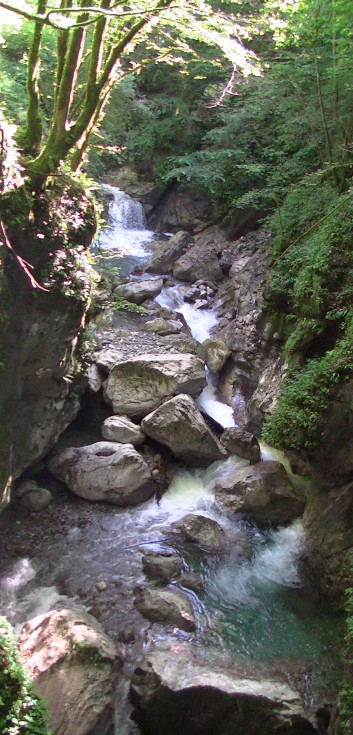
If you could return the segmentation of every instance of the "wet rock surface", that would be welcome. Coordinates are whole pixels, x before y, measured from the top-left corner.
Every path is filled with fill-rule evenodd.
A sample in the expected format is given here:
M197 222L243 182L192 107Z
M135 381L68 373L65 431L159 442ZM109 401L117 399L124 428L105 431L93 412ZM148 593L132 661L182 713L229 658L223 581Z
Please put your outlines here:
M55 477L64 482L71 491L83 498L93 501L103 501L121 506L135 505L145 501L153 495L155 488L152 476L147 464L139 453L129 444L122 444L111 442L98 442L87 447L71 448L67 449L50 460L48 466Z
M52 611L27 622L22 631L20 639L20 651L27 670L35 682L38 692L47 702L50 719L50 725L53 735L67 735L71 733L78 735L110 735L113 724L113 695L116 673L122 662L113 643L96 620L87 613L64 609Z
M167 584L177 577L179 577L184 568L184 564L181 558L175 555L157 555L151 554L149 555L145 555L142 560L143 570L147 577L151 579L166 583Z
M186 595L174 590L155 587L147 587L137 591L135 598L135 606L140 613L152 622L163 623L167 625L173 625L185 631L191 632L196 629L196 622L192 604L190 600Z
M227 538L223 529L217 521L204 515L198 514L188 514L177 523L172 526L172 532L180 537L183 541L197 545L209 551L217 552L224 551L227 547Z
M231 354L231 350L229 348L222 340L208 339L203 342L203 346L206 351L205 361L209 369L217 374L222 369Z
M135 715L142 725L155 735L176 735L182 732L186 735L209 735L213 733L220 735L264 735L313 735L318 731L303 708L298 694L289 686L274 680L237 678L231 671L213 670L196 664L180 656L158 651L148 657L144 664L136 669L132 679L132 696L135 707Z
M304 503L299 493L290 484L283 466L277 462L269 461L236 469L226 481L216 488L216 499L225 508L234 513L244 513L258 522L287 523L303 514Z
M158 408L144 418L141 425L144 432L153 439L169 447L175 456L190 464L198 466L204 466L217 459L225 458L227 454L216 437L207 425L194 401L190 396L182 394L165 402Z
M260 462L261 454L259 444L255 436L252 434L236 427L232 428L229 428L224 431L220 439L221 443L230 454L235 454L253 463L257 463Z

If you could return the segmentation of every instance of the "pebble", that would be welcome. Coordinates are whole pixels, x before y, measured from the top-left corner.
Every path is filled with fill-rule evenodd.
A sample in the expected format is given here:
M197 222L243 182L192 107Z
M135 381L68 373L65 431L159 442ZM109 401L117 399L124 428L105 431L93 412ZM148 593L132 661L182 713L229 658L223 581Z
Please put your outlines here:
M107 589L107 583L105 581L101 581L96 584L96 586L97 590L101 592Z

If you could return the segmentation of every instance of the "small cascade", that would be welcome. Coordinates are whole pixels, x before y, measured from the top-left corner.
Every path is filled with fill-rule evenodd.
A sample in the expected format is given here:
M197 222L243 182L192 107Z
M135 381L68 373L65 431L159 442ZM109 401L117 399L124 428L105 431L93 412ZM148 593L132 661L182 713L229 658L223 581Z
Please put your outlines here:
M201 343L210 337L211 331L216 325L218 320L216 314L210 309L198 309L195 305L184 301L183 288L178 285L168 288L164 288L160 294L155 299L158 304L183 315L192 335L197 341Z
M193 337L201 343L211 337L212 329L218 324L218 318L216 313L211 309L199 309L193 304L184 301L183 290L181 286L177 285L169 288L164 288L160 294L155 298L156 302L165 307L183 315ZM201 409L209 416L220 424L224 428L230 428L236 426L232 407L224 403L217 398L217 386L213 384L213 377L210 371L206 368L206 373L207 385L202 392L196 401Z
M125 193L116 187L106 185L103 189L113 196L109 204L108 219L108 224L102 231L95 248L108 251L114 255L114 257L124 258L128 257L132 258L132 265L147 259L148 251L147 244L152 240L154 233L146 228L146 223L145 216L142 204Z

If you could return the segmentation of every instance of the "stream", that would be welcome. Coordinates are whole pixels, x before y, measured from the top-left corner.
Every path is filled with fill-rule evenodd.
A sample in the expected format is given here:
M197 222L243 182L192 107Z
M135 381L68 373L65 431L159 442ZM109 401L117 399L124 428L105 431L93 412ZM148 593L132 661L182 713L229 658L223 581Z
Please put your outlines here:
M337 691L342 665L340 659L344 623L341 615L315 597L300 563L306 537L300 520L285 528L258 527L243 517L231 517L215 503L214 488L235 466L249 463L234 456L203 469L178 470L159 504L153 499L136 508L122 509L102 504L91 504L73 495L46 473L46 486L53 490L54 501L44 515L30 516L15 508L8 508L0 518L2 528L0 609L18 629L25 620L57 607L81 607L97 617L114 640L124 649L126 677L117 694L116 735L131 735L140 731L130 719L127 698L129 676L147 649L156 645L166 648L177 640L190 647L201 660L212 665L240 666L246 672L265 670L295 682L307 706L313 708ZM136 611L133 603L135 586L146 584L141 562L142 554L151 551L167 552L181 549L171 535L171 525L191 511L199 511L221 524L229 543L227 552L221 555L201 553L196 547L182 554L188 570L201 578L201 591L181 590L192 599L197 617L197 631L191 634L147 621ZM113 187L108 187L111 197L109 226L102 233L99 245L107 254L109 261L125 275L137 264L144 264L149 258L149 244L155 235L146 228L142 206ZM201 342L210 337L217 322L217 308L201 310L183 300L184 284L164 288L156 301L183 316L194 338ZM208 371L206 388L198 399L199 406L223 427L235 426L232 408L218 399L217 377ZM262 459L271 459L271 449L265 448ZM107 586L100 592L95 585L103 581Z

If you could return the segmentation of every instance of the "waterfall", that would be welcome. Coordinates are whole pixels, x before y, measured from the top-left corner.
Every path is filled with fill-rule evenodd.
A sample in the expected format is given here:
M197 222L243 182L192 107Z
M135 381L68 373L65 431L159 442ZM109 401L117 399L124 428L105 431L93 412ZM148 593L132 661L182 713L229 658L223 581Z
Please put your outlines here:
M105 185L104 190L112 196L109 206L108 217L108 223L101 233L98 242L98 247L105 249L116 251L121 256L131 255L138 258L142 258L146 257L147 253L145 246L152 238L154 233L150 231L146 228L145 216L142 204L125 193L116 187Z

